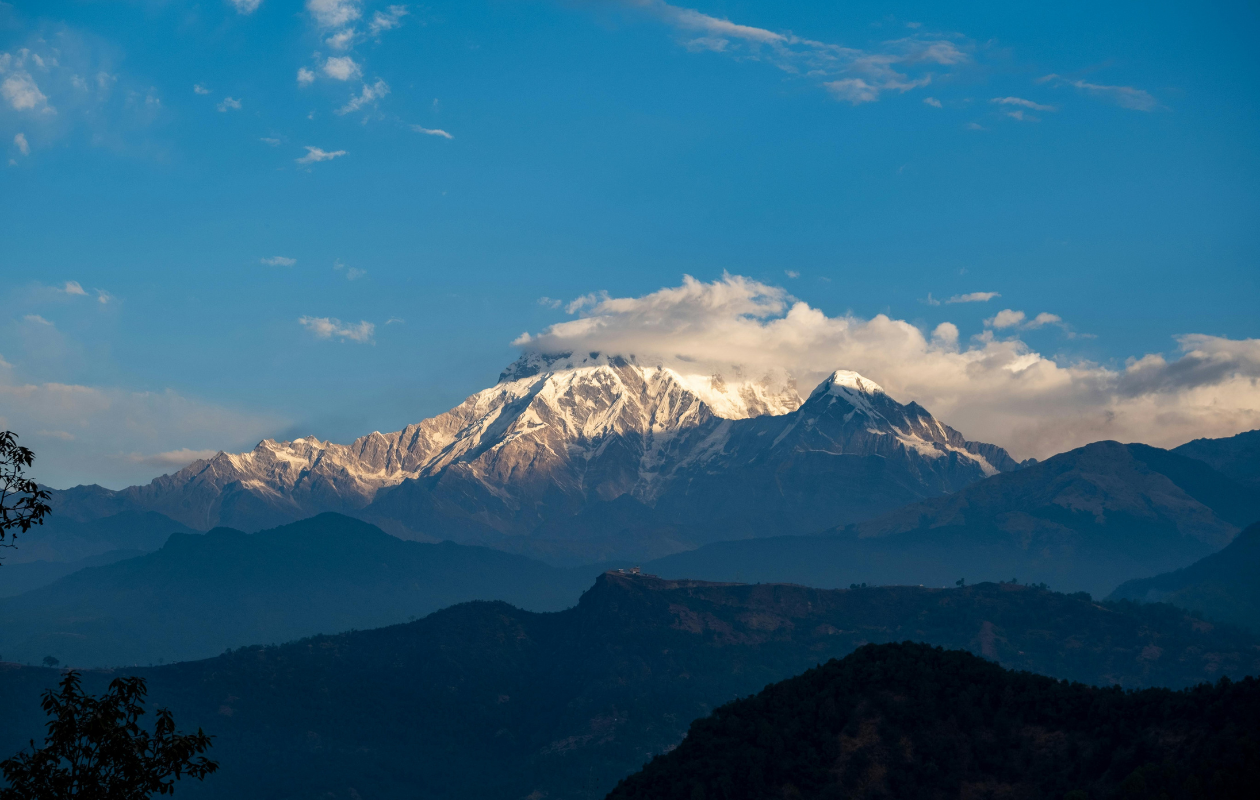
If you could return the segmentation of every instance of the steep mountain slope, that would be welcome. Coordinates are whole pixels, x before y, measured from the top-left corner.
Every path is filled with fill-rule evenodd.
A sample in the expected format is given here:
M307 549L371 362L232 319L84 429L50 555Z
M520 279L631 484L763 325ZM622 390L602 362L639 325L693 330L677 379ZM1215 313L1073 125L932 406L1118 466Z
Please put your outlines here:
M390 434L374 433L347 446L306 438L288 442L263 441L250 454L218 455L146 485L111 494L95 486L53 493L55 512L86 519L103 510L142 509L160 512L198 529L224 524L250 531L327 511L354 514L400 536L424 540L450 539L542 554L581 548L581 541L608 535L593 508L628 497L640 506L620 555L651 555L662 527L674 526L666 552L729 537L811 532L864 519L918 499L935 496L1018 465L999 447L969 442L915 404L902 406L857 373L838 371L801 404L792 386L765 381L727 382L716 376L701 378L601 354L549 356L525 356L503 373L498 385L472 396L450 412Z
M1056 681L1042 676L1008 671L967 653L907 643L872 645L716 710L712 716L694 722L684 742L617 786L608 800L694 800L709 797L754 800L765 798L1006 797L1052 800L1084 798L1251 799L1260 778L1260 680L1204 686L1181 692L1151 689L1133 694Z
M440 798L598 798L652 756L678 744L691 721L720 705L869 643L913 639L974 651L1007 666L1106 685L1175 687L1260 671L1260 639L1238 631L1216 629L1166 605L1105 606L1024 586L987 584L957 591L908 587L831 591L779 585L718 585L612 573L603 575L574 608L548 615L523 612L502 603L471 603L450 608L413 623L263 648L246 648L208 660L132 671L148 678L153 703L170 707L182 726L201 726L216 737L213 756L224 765L211 783L180 787L179 796L261 798ZM4 668L0 694L0 752L14 752L42 730L37 690L57 678L50 670ZM86 676L97 689L115 674L99 673Z
M1238 625L1260 634L1260 522L1246 529L1227 547L1185 568L1153 577L1127 581L1116 589L1107 599L1145 602L1164 602L1199 613L1215 622Z
M1098 442L1018 471L996 475L950 495L914 503L878 518L837 530L825 537L785 537L756 541L721 543L651 562L648 567L659 574L721 580L793 581L818 586L843 586L855 582L951 585L960 578L974 580L1019 579L1047 583L1060 589L1105 595L1123 581L1183 567L1225 546L1243 526L1260 518L1260 490L1234 482L1199 461L1143 445Z
M36 662L49 653L76 667L153 663L210 657L228 648L397 623L450 605L475 599L503 600L537 611L558 610L574 604L591 576L562 571L520 556L450 543L424 544L397 539L362 521L330 513L252 535L221 527L203 535L174 534L158 552L103 566L83 570L34 591L0 600L0 652L13 659Z
M1260 430L1254 430L1231 437L1218 439L1197 439L1175 448L1171 452L1205 462L1218 471L1241 483L1260 485Z

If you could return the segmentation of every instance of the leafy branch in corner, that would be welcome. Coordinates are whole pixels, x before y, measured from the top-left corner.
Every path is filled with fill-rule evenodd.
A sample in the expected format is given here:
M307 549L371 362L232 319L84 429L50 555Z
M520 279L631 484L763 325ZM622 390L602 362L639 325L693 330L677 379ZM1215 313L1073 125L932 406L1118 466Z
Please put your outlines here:
M170 711L158 708L153 735L140 727L138 720L144 713L145 681L137 677L118 678L112 681L106 694L98 699L81 691L79 673L68 670L60 684L60 691L47 690L41 706L50 717L44 747L38 750L32 740L30 753L22 752L0 764L9 788L0 789L0 800L144 800L155 794L174 794L174 782L185 776L199 780L216 771L218 764L201 756L211 745L211 738L199 728L196 734L177 734Z
M25 470L33 464L34 454L30 449L17 444L17 435L11 431L0 431L0 547L14 547L18 528L25 533L34 525L42 525L44 517L52 510L45 501L51 498L49 492L41 489L35 481L25 477Z

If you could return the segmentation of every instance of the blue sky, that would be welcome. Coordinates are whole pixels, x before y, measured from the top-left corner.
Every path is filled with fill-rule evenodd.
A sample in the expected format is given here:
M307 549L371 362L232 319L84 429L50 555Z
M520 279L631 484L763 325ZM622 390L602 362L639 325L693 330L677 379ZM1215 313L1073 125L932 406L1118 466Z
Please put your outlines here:
M690 276L710 286L731 274L783 293L783 309L797 298L830 319L891 317L929 334L945 321L957 327L964 351L986 335L1087 375L1127 376L1126 360L1159 353L1169 363L1189 352L1174 336L1215 336L1204 358L1224 365L1231 413L1198 428L1179 417L1175 436L1255 427L1259 281L1256 8L1254 4L1009 4L515 1L412 4L343 0L66 2L0 2L0 183L6 203L0 227L0 418L43 456L36 474L48 483L126 485L172 469L188 452L249 447L260 437L314 434L339 441L421 420L490 384L519 351L512 341L598 309L565 309L588 292L643 299ZM865 367L877 380L965 417L966 398L895 373L892 356ZM1039 455L1077 441L968 428ZM1135 437L1164 417L1146 415L1123 430ZM998 293L986 301L942 302L974 293ZM1220 405L1198 382L1195 404Z

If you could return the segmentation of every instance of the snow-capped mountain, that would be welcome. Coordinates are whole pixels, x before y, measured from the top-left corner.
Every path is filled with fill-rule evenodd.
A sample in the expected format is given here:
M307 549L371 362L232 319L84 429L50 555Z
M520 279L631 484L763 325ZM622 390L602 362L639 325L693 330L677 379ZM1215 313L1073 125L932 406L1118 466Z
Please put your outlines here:
M529 542L550 541L554 549L581 549L584 540L600 540L616 552L619 538L669 535L666 551L717 539L818 530L863 519L919 499L947 493L983 477L1019 466L1000 447L970 442L916 404L900 405L872 382L853 372L837 371L803 401L786 377L699 376L626 358L594 354L526 355L507 368L496 385L473 395L448 412L389 434L374 432L345 446L308 437L288 442L265 440L248 453L215 455L150 483L116 492L86 486L55 494L62 512L78 519L136 509L157 511L198 529L222 525L255 530L330 510L367 518L402 536L484 542L514 549L531 549Z

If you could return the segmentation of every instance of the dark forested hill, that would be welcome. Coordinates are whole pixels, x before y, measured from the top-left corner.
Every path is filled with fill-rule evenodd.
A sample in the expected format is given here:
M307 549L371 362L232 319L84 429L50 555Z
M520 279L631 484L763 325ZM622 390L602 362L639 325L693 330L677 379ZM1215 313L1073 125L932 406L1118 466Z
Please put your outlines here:
M528 613L499 602L456 605L413 623L241 650L207 660L129 672L148 678L154 703L170 706L181 726L201 726L217 737L213 754L223 769L203 785L180 787L182 797L335 798L598 798L656 754L678 744L691 721L726 703L869 643L912 639L975 652L1006 666L1099 684L1187 686L1201 681L1260 672L1260 638L1232 629L1215 628L1167 605L1105 605L1021 585L988 584L948 590L896 587L825 591L798 586L712 584L607 573L572 608L556 613ZM0 671L0 752L13 751L42 730L37 691L57 679L53 671L12 666ZM90 673L85 680L98 691L115 673Z
M73 666L107 666L205 658L242 645L283 642L305 636L386 625L422 616L445 606L476 599L499 599L537 611L558 610L574 604L591 577L564 571L524 557L478 547L410 542L397 539L362 521L335 514L326 514L256 534L218 528L205 534L174 534L158 552L74 573L40 589L0 600L0 654L17 661L36 662L50 654Z
M906 643L866 646L849 655L718 709L712 716L696 721L678 748L658 758L614 789L608 800L761 800L765 798L1023 798L1037 800L1132 798L1244 800L1255 797L1260 781L1260 682L1252 678L1180 691L1101 689L1008 670L968 653Z
M1107 594L1121 582L1183 567L1227 545L1245 525L1260 519L1260 488L1237 483L1201 461L1144 445L1097 442L1014 472L993 476L946 496L915 503L873 520L848 527L822 537L788 537L716 544L650 562L653 573L718 580L785 581L832 587L858 582L951 585L958 579L979 580L1018 579L1048 583L1057 589Z
M1172 449L1174 453L1203 461L1235 481L1260 486L1260 430L1254 430L1231 437L1216 439L1197 439Z
M1154 577L1129 581L1121 585L1110 595L1109 599L1145 602L1166 602L1201 614L1211 621L1240 625L1260 634L1260 523L1245 530L1226 548L1186 568Z

